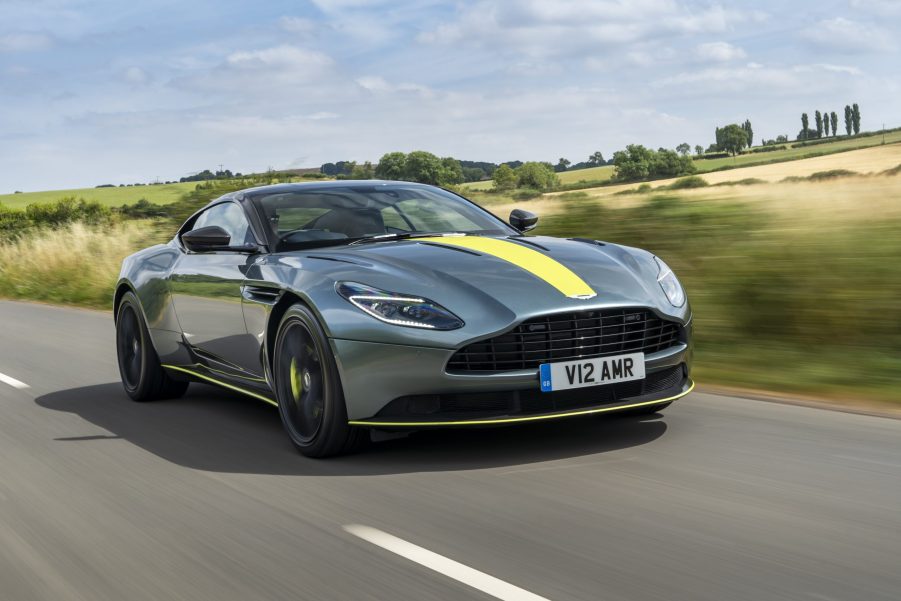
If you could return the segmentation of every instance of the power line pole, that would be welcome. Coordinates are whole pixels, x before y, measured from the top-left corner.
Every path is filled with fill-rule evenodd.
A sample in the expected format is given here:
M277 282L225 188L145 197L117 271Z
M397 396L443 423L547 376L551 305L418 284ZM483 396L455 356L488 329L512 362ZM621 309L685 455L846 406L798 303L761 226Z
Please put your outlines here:
M220 164L218 165L219 169L219 174L223 174L223 164Z

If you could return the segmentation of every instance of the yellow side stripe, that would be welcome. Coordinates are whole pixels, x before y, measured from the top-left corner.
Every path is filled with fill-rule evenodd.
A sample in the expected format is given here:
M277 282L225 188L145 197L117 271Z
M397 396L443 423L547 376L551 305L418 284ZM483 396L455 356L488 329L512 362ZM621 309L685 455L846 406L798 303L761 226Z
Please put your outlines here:
M223 387L236 391L263 401L274 406L278 406L277 402L265 396L216 379L193 370L178 366L163 364L162 367L183 372L202 379Z
M444 237L420 238L416 241L458 247L483 253L509 262L543 280L569 298L591 298L597 295L595 291L575 273L557 261L535 250L510 241L478 236L446 236Z
M528 422L596 414L619 411L660 404L678 399L688 394L694 389L695 385L692 380L688 389L674 396L655 400L610 407L605 407L583 410L540 415L519 417L475 420L418 422L385 422L373 420L352 420L347 423L353 426L409 427L487 425L498 424Z

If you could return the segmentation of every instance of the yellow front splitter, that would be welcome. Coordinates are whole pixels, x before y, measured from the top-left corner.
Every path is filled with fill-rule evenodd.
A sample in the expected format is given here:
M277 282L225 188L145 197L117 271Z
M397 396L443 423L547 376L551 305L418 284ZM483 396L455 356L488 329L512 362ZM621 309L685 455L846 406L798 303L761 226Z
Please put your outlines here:
M673 396L623 405L585 409L580 410L519 417L504 417L470 420L414 422L407 421L399 422L390 422L374 420L350 420L347 424L355 426L386 427L414 427L443 426L474 426L531 422L621 411L660 404L676 400L690 393L695 388L695 383L690 381L689 386L685 391Z

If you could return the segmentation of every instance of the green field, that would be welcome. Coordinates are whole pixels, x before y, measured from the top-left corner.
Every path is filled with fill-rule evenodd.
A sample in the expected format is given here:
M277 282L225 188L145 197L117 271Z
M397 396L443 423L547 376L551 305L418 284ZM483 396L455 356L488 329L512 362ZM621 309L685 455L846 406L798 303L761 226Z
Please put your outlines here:
M138 186L105 188L89 188L32 192L0 195L0 204L12 208L23 208L30 204L37 203L50 203L65 197L83 198L89 201L96 201L107 206L116 207L126 204L133 204L142 198L156 204L167 204L178 200L182 195L195 189L198 182Z
M700 174L724 168L758 165L773 162L794 160L834 153L877 146L882 144L882 134L848 139L840 137L833 142L797 147L791 147L785 150L762 153L749 153L727 158L695 160L695 164ZM885 144L901 142L901 129L885 133Z

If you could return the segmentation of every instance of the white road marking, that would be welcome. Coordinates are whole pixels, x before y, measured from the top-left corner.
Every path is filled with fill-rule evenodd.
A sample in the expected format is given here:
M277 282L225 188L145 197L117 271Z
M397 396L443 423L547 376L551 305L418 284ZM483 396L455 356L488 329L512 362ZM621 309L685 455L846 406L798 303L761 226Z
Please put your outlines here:
M25 389L30 388L30 386L16 379L6 375L0 372L0 381L18 389Z
M433 552L387 533L368 526L352 524L342 527L349 533L382 548L492 596L505 601L549 601L549 600Z

